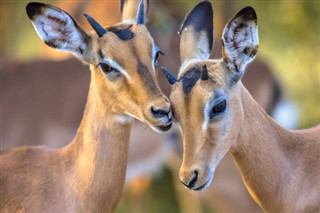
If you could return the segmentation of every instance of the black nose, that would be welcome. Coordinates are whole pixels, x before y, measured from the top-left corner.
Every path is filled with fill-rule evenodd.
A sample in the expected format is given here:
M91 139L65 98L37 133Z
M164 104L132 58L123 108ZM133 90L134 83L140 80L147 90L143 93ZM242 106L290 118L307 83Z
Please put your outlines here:
M168 116L168 115L170 111L170 109L167 111L163 109L152 107L151 108L151 112L155 119L156 118L160 118Z
M187 184L183 182L182 183L183 185L191 189L192 188L194 187L197 181L198 177L198 172L196 171L194 171L193 174L191 181Z

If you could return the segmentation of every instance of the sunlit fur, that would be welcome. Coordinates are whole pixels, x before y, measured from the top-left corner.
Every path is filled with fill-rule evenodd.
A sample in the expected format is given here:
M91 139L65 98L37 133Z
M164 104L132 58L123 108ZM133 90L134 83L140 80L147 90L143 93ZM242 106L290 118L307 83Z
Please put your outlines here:
M222 60L182 61L183 64L189 64L180 70L178 79L182 78L190 69L207 65L210 79L206 81L198 80L189 93L185 94L181 80L172 86L172 92L170 96L173 107L173 114L180 126L183 142L184 152L183 161L179 172L180 180L187 186L194 177L194 171L198 174L197 180L191 189L205 189L211 184L216 167L228 151L233 155L246 186L253 199L267 212L320 212L319 197L320 161L319 157L320 149L320 125L306 130L292 131L283 128L273 121L255 101L243 85L240 80L246 65L255 56L256 50L243 59L242 50L237 53L233 50L223 49L224 53L229 52L234 54L225 54ZM227 101L226 111L218 116L208 119L208 114L213 106L209 104L222 97ZM254 13L252 8L244 8L245 13ZM244 26L250 26L251 20L246 20ZM236 42L231 48L240 46ZM236 66L229 63L241 63ZM244 37L251 38L255 36L250 35ZM235 68L243 67L240 71ZM184 46L197 46L192 44ZM223 48L229 48L226 44ZM231 22L239 17L236 16Z
M202 67L203 63L207 65L210 79L207 81L198 80L188 95L183 94L182 84L179 82L172 87L172 91L170 97L173 107L173 113L180 126L183 139L184 149L184 156L182 166L180 170L180 177L187 182L191 177L193 171L197 171L200 175L196 186L201 186L210 180L214 173L215 168L231 146L231 142L236 138L238 132L230 131L230 129L237 129L236 122L231 122L231 120L235 121L241 119L241 108L239 100L232 98L238 94L234 87L230 89L225 83L226 79L225 75L228 71L223 60L206 60L201 62L189 64L184 71L180 72L178 78L184 75L184 73L192 67ZM214 100L216 97L215 91L221 91L219 95L223 95L228 101L227 111L221 116L213 121L206 119L207 115L207 104L211 110L210 100ZM236 110L232 112L231 108ZM227 133L232 132L232 134Z
M93 43L94 49L100 49L103 55L106 60L96 60L91 67L92 71L92 81L95 81L94 87L98 89L97 94L104 106L107 104L109 107L104 108L108 110L111 109L113 113L121 115L126 114L136 117L136 118L153 126L158 126L162 124L161 119L154 119L149 108L152 106L157 106L168 110L169 106L169 103L166 98L161 92L156 79L156 73L152 64L153 57L152 55L154 46L154 42L147 29L144 25L133 25L131 29L135 36L131 39L124 42L113 33L107 33L102 39L98 39ZM110 79L101 72L101 67L95 65L101 62L106 62L109 60L114 61L123 69L126 74ZM140 65L145 66L146 70L138 70Z
M27 6L27 12L37 31L44 42L54 48L71 52L84 62L91 65L91 81L85 111L79 128L72 142L67 146L56 150L45 147L23 147L1 152L0 171L0 212L114 212L121 196L125 179L127 161L129 137L132 123L134 117L148 124L154 129L160 131L157 126L166 125L171 122L170 104L159 88L156 78L154 63L155 57L154 52L155 44L147 29L144 25L128 24L127 22L114 25L112 27L123 28L130 27L135 36L127 40L123 40L110 30L100 38L95 32L86 33L63 11L50 5L32 3ZM110 73L104 73L99 62L108 63L121 70ZM152 115L151 108L164 110L168 115L161 117ZM124 5L122 13L135 14Z

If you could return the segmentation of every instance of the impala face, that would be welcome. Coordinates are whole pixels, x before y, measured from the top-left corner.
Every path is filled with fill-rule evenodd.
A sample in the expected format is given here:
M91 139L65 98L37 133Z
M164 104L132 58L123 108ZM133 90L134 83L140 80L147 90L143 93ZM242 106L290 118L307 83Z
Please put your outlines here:
M131 122L132 116L148 124L155 130L160 132L169 130L171 126L171 107L169 101L160 90L156 77L155 69L157 68L158 57L161 52L153 40L148 30L144 24L144 4L142 0L137 15L132 16L132 9L127 1L121 1L122 17L124 17L121 23L105 28L100 25L91 17L85 14L87 19L95 31L87 34L68 14L60 9L50 5L39 3L30 3L27 7L27 13L41 39L48 45L56 49L68 51L86 63L90 64L91 70L91 88L98 100L97 106L103 111L108 107L108 111L112 110L116 119L120 122Z
M185 19L180 32L181 37L180 44L180 53L182 63L177 81L167 70L163 69L172 86L172 91L170 97L173 107L173 113L174 117L180 126L183 142L184 152L182 165L179 174L182 184L188 188L194 190L202 190L207 188L211 183L216 167L227 152L233 145L237 138L242 121L242 105L240 96L239 81L244 72L246 65L253 60L256 54L258 46L258 37L255 11L250 7L244 8L232 19L228 23L224 30L222 38L223 46L223 59L217 60L213 60L209 59L210 54L213 42L213 13L211 4L206 1L198 4L188 15Z

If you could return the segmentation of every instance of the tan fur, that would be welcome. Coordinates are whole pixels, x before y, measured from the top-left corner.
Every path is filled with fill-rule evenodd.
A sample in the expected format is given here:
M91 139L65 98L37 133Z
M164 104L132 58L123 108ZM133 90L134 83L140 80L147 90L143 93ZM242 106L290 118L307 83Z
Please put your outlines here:
M257 203L267 212L316 212L320 211L318 186L320 165L320 125L309 130L290 131L281 127L272 120L254 100L241 83L237 84L235 88L229 88L222 82L227 72L224 62L210 66L207 60L208 68L213 79L217 79L217 83L198 81L187 98L183 95L181 84L174 85L170 98L173 104L174 116L180 124L184 148L184 157L180 172L180 178L189 180L193 170L199 170L199 177L197 185L202 185L208 178L208 170L212 168L212 164L217 165L228 151L233 155L248 190ZM208 129L202 130L204 103L208 94L216 88L221 88L227 91L230 97L229 103L228 120L226 126L219 122L210 124Z
M178 78L181 79L189 70L201 67L206 64L209 74L209 80L198 80L189 93L185 94L183 90L183 80L173 85L170 97L173 107L173 114L180 126L183 141L184 153L183 160L179 174L181 182L189 188L196 190L206 189L210 184L217 166L229 150L239 169L246 187L254 200L267 212L320 212L320 194L319 190L320 168L320 125L310 129L294 131L284 129L271 119L257 103L239 80L245 69L246 64L255 58L256 51L250 53L250 57L244 56L244 52L238 49L237 37L242 39L243 48L252 48L252 41L256 42L258 37L257 30L248 31L248 28L257 28L247 23L253 23L256 16L252 8L247 7L237 15L247 17L242 27L243 35L237 30L238 35L229 38L234 45L230 47L224 46L232 55L225 55L223 60L186 61L187 66L182 65ZM227 101L226 110L217 116L213 116L206 122L207 115L215 105L208 107L208 103L214 103L219 97ZM240 23L233 22L235 16L229 23L223 32L228 33L228 26L233 23L235 30ZM186 49L187 53L191 51Z
M114 33L108 33L100 38L92 32L89 36L92 41L81 59L90 63L91 73L91 82L85 111L82 121L75 137L69 145L60 149L52 149L45 147L21 147L1 152L0 159L0 194L0 212L114 212L121 196L124 183L127 161L129 136L132 124L132 115L154 127L164 124L161 118L154 118L149 108L153 106L159 109L169 110L170 106L166 97L162 94L156 81L155 69L152 65L152 48L154 43L148 31L144 25L133 25L135 37L128 41L122 41ZM110 58L124 68L131 78L121 76L112 82L105 75L98 66L99 50L103 52L104 56ZM138 61L146 67L144 75L138 75Z

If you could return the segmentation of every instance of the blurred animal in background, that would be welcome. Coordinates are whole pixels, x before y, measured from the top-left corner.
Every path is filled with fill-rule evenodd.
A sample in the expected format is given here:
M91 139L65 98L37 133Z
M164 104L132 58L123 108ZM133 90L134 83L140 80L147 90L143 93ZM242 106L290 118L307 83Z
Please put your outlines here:
M90 75L87 68L67 54L58 53L43 45L43 50L42 54L53 60L44 59L26 62L3 60L1 68L2 82L2 121L1 150L23 145L46 145L56 148L65 146L73 137L81 120L87 95ZM256 212L260 210L247 193L240 176L229 155L224 158L217 170L215 178L215 184L199 197L189 193L181 187L177 173L181 163L182 155L182 144L178 127L174 128L169 134L161 135L153 132L145 125L139 122L134 122L130 137L128 166L127 171L127 186L131 187L131 184L152 179L161 169L165 164L173 172L181 210L185 211L193 209L201 211L201 205L195 205L195 200L199 198L218 211L223 212ZM154 40L166 55L158 60L170 70L177 71L179 66L179 39L176 33L185 13L178 13L169 7L171 3L156 1L150 5L150 12L152 23L149 27ZM266 63L258 58L253 63L249 65L246 74L242 80L245 86L262 107L271 115L279 104L286 100L284 91L271 68ZM94 14L96 19L103 21L105 16L108 15L107 24L114 24L121 18L118 13L119 3L115 1L104 2L80 1L58 1L57 6L66 10L83 26L89 27L82 15L83 11ZM170 92L170 86L162 74L158 75L160 86L167 96ZM169 28L164 30L161 22L155 22L158 13ZM215 50L219 49L220 43L215 43ZM220 51L214 51L213 55L218 56ZM231 11L230 4L227 11Z
M1 196L0 201L1 211L10 212L114 212L120 199L124 187L128 150L128 144L133 118L139 119L157 132L164 132L170 129L172 124L171 117L171 107L167 97L163 95L157 82L155 68L157 64L160 50L156 45L144 23L145 14L147 10L148 1L121 1L122 22L104 28L90 16L85 14L87 20L95 31L87 34L65 11L48 4L30 2L26 7L27 14L39 36L47 45L55 49L67 51L71 53L86 64L90 65L91 77L86 106L79 128L71 143L63 148L54 149L44 146L26 146L15 148L1 152L0 173Z
M210 59L210 53L213 47L213 9L211 3L206 0L197 4L186 17L180 29L180 49L181 65L177 80L167 69L161 68L172 87L170 98L173 108L173 115L180 127L183 143L183 159L179 174L180 181L186 188L196 191L205 190L210 186L218 165L227 152L231 153L238 167L246 187L254 200L267 212L320 212L319 198L320 192L316 186L320 177L319 171L320 167L319 155L320 149L320 125L307 129L295 131L285 129L268 116L252 97L241 81L247 66L255 58L259 46L259 42L256 12L252 7L248 6L239 11L226 25L222 34L222 59Z

